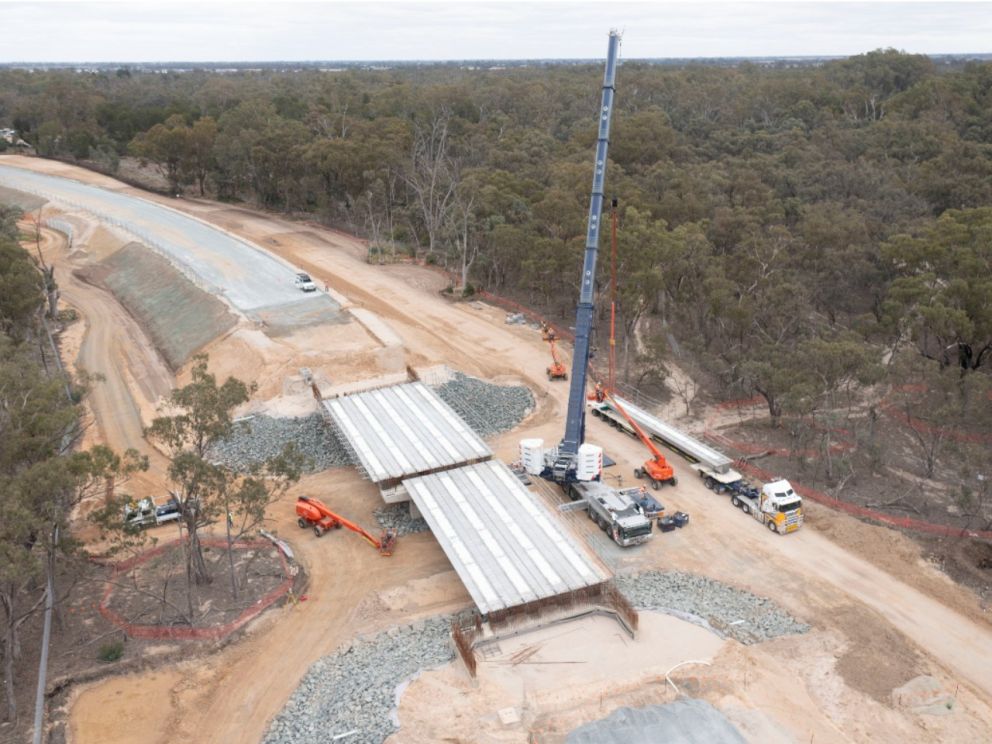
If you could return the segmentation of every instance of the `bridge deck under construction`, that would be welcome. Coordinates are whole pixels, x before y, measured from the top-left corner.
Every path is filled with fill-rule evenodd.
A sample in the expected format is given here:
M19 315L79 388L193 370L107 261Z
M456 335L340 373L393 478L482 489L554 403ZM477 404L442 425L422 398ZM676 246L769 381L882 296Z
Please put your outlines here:
M403 484L432 530L479 609L484 614L555 596L602 583L610 578L609 573L568 530L561 521L538 497L524 486L504 463L492 460L404 480Z
M397 482L403 478L491 458L492 450L435 392L421 382L414 382L376 389L323 401L323 405L343 441L351 451L355 464L375 483Z

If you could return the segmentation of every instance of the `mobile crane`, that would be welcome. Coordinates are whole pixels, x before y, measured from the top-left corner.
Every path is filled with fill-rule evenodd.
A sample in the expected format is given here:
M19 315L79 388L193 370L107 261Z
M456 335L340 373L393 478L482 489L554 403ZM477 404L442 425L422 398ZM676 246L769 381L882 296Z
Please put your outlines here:
M391 530L384 530L378 539L360 526L333 512L321 500L311 497L301 496L297 498L296 507L297 520L299 527L304 529L312 525L315 536L319 538L327 531L344 527L360 535L384 556L391 556L396 543L396 532Z
M572 370L564 436L554 453L553 462L546 477L562 485L574 481L579 448L585 440L585 401L591 334L594 312L595 276L603 201L610 128L615 90L616 69L620 37L618 30L611 30L599 114L599 126L593 180L589 207L587 233L579 301L577 305Z
M595 278L613 102L620 35L618 31L610 30L608 48L599 113L599 125L580 292L576 313L575 336L567 413L564 435L558 446L543 452L541 476L560 485L573 500L583 500L591 518L621 546L641 544L651 537L652 521L645 515L641 506L629 493L611 488L601 481L601 450L585 443L586 388L594 310ZM521 442L522 460L527 461L531 458Z

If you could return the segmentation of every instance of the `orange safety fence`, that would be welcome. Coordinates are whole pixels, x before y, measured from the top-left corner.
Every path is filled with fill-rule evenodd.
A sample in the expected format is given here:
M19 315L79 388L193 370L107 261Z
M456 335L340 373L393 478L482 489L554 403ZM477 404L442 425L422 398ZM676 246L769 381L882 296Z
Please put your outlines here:
M289 592L293 585L294 581L283 553L277 549L286 579L248 607L235 619L223 625L203 627L152 625L131 623L108 606L115 587L112 582L107 582L98 610L103 617L133 638L160 640L221 640L242 627ZM158 546L132 558L113 564L114 577L157 556L179 543L178 539ZM273 547L271 543L264 541L234 543L236 548L266 548ZM227 547L226 541L218 539L203 539L201 544L213 547Z
M992 539L992 530L973 530L932 523L910 517L900 517L841 500L791 480L794 489L802 497L836 510L892 526L934 535L952 537L967 537L985 539ZM744 463L739 466L744 472L766 482L779 477L768 471L749 463Z

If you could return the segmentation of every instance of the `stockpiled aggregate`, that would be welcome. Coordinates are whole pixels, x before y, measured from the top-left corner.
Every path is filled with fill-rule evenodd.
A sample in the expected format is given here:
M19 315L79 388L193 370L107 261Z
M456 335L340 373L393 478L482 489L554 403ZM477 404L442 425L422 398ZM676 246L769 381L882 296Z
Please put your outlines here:
M380 526L387 529L395 530L398 536L424 531L429 528L427 522L421 518L414 518L410 516L410 503L398 503L396 504L387 504L374 510L374 515Z
M519 424L534 408L534 398L529 389L523 386L508 386L489 383L456 371L452 379L435 387L437 394L467 422L479 436L485 438L510 430Z
M281 452L286 444L294 443L299 451L310 460L308 472L317 472L328 468L349 465L349 457L327 424L316 414L307 417L291 418L276 418L264 415L257 415L236 423L231 436L215 445L210 452L211 457L236 470L245 471L264 463Z
M675 571L659 572L652 571L629 576L616 577L617 586L636 608L666 612L701 618L718 631L744 644L758 643L784 635L804 633L809 630L809 626L795 619L772 601L705 577Z
M421 670L436 667L452 660L453 654L449 641L450 619L440 617L408 626L394 628L371 639L343 646L333 653L320 659L311 666L294 694L273 721L262 744L315 744L323 742L345 741L351 744L379 744L397 729L391 714L396 705L396 689L399 684ZM357 732L339 739L333 738L350 732Z

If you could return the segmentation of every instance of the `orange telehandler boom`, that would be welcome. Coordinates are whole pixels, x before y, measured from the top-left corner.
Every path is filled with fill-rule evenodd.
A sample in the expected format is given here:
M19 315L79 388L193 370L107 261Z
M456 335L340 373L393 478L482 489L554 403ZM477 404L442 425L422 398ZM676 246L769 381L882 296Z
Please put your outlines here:
M548 380L554 380L558 379L565 380L569 379L566 366L562 361L558 352L556 339L553 337L548 340L552 357L552 363L547 369Z
M640 478L647 477L652 483L652 487L657 490L664 482L673 486L678 483L673 469L651 439L609 392L605 396L608 400L610 405L620 412L630 426L650 452L653 458L644 462L643 467L635 469L635 477Z
M331 511L323 502L316 498L299 496L296 503L296 513L298 517L298 525L304 529L312 525L314 533L318 538L331 529L336 529L344 527L360 535L374 547L384 556L391 556L396 543L396 533L391 530L384 530L378 539L360 526L341 516Z

